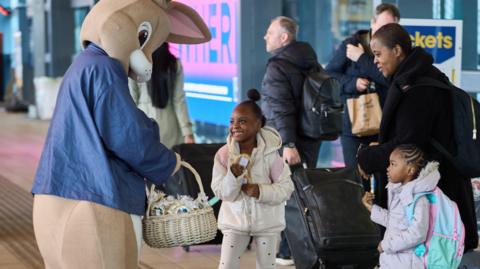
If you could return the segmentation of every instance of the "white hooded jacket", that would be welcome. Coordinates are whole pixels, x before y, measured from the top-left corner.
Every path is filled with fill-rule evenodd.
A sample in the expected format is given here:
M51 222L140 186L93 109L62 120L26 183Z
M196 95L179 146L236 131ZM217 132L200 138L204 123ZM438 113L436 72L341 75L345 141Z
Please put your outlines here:
M227 142L216 154L214 163L211 187L216 196L223 200L218 218L218 226L220 230L252 235L265 235L276 234L285 228L285 202L290 196L294 189L290 176L290 170L278 153L281 146L281 138L277 131L269 127L263 127L257 134L257 146L253 151L251 157L252 166L250 171L251 183L259 185L260 194L258 199L248 196L241 191L243 176L235 177L229 168L240 152L238 143L228 137Z

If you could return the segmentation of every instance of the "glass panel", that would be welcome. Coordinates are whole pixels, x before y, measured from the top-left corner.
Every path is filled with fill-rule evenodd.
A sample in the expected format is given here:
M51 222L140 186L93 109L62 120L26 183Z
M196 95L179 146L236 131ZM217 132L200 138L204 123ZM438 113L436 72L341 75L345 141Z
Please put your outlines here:
M443 0L445 1L444 5L444 9L445 13L444 19L454 19L455 9L460 7L456 7L453 0Z
M441 17L441 0L433 0L432 3L433 16L431 17L434 19L440 19Z
M372 16L372 0L339 0L337 1L333 1L332 10L332 32L337 44L342 42L345 38L351 35L360 29L370 29L370 20Z
M325 168L340 167L346 166L344 164L341 142L340 144L340 138L334 141L323 141L320 148L320 152L319 157L317 163L317 167Z
M88 7L82 7L80 8L75 8L74 11L74 31L75 37L74 42L75 50L75 54L77 54L81 51L80 36L80 32L81 26L90 8Z

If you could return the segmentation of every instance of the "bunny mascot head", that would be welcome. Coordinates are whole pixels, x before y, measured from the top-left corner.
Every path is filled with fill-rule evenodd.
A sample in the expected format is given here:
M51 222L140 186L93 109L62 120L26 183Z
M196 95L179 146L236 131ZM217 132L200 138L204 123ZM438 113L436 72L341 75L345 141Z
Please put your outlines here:
M136 107L129 93L128 76L139 81L148 81L152 71L151 55L163 42L196 44L210 40L209 30L198 14L186 5L168 0L100 0L86 17L81 30L81 39L84 50L79 54L64 75L58 96L55 110L32 188L35 195L33 216L36 240L47 268L75 268L81 265L85 268L137 268L138 249L136 239L141 242L139 236L135 237L134 229L141 226L136 220L145 213L145 180L158 185L164 183L179 167L180 157L160 143L158 126Z
M81 39L84 47L91 41L103 49L111 57L120 61L128 72L130 77L140 82L149 80L152 68L151 55L162 43L166 42L190 44L202 43L210 40L210 32L198 14L191 8L183 4L166 0L101 0L86 17L81 30Z

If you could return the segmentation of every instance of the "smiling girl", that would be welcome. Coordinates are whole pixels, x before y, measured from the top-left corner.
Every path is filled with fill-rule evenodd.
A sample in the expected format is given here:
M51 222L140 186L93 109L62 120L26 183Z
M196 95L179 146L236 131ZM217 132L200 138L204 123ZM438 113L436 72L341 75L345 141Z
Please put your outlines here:
M278 153L282 143L280 136L276 130L265 126L265 120L260 108L255 102L260 99L260 95L256 89L250 89L247 94L250 100L243 102L236 106L231 115L227 144L217 152L214 163L211 187L216 196L221 199L222 203L218 219L218 226L224 235L223 240L219 268L234 269L240 268L240 258L246 249L252 235L256 244L257 269L268 269L275 268L275 255L278 235L285 227L284 201L288 200L294 188L291 180L289 167L284 162Z

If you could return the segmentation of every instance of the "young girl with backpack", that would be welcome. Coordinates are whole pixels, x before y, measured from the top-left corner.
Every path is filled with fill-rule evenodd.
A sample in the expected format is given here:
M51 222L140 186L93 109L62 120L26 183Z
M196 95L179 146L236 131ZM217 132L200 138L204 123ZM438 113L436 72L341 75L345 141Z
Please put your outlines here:
M282 144L280 136L276 130L265 126L265 119L259 107L255 102L261 97L257 90L252 89L248 93L249 100L243 102L236 106L231 115L227 144L216 153L214 163L211 187L216 196L223 200L218 218L218 226L224 235L222 244L219 268L232 269L240 268L240 258L246 249L252 235L256 245L257 269L270 269L275 268L275 258L278 234L285 228L285 201L288 200L294 188L290 176L290 170L278 153Z
M380 254L380 268L387 269L408 268L412 269L421 268L457 268L463 254L464 229L459 216L456 204L447 198L437 187L440 176L437 162L427 162L424 153L417 147L411 144L397 146L390 155L390 163L387 169L387 173L389 181L387 185L388 193L388 210L372 204L374 196L370 193L365 193L362 201L367 209L371 212L371 220L387 228L385 234L378 247Z

